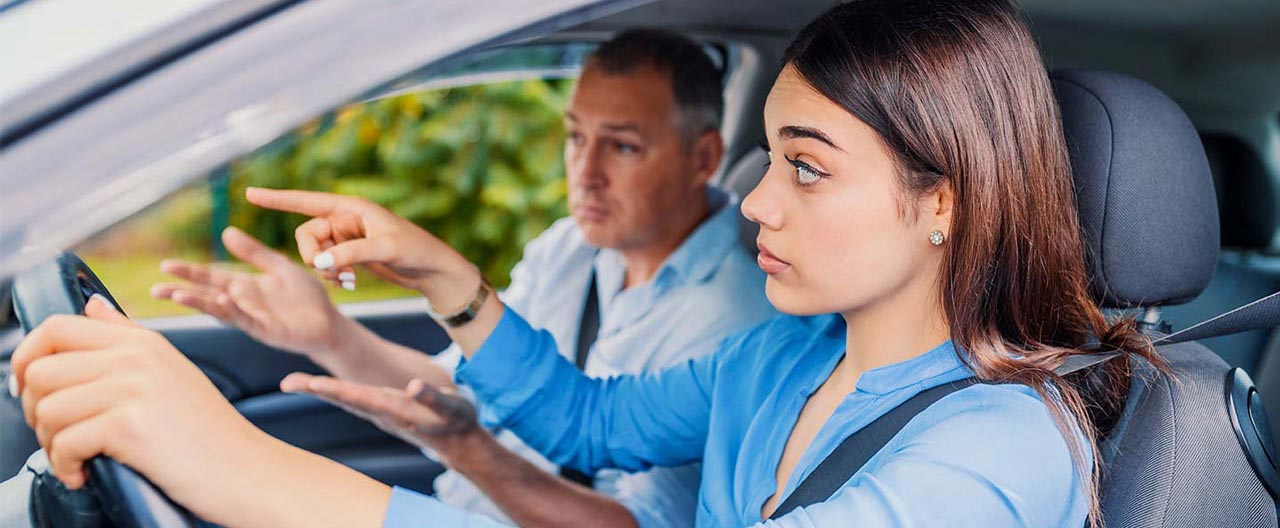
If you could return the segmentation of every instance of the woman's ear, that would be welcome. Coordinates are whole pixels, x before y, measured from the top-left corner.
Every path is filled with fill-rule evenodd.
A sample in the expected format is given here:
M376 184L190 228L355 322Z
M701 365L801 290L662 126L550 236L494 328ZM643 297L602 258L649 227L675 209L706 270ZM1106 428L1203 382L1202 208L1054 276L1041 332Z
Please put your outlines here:
M945 228L950 226L955 203L955 196L954 189L949 178L943 178L930 198L930 203L933 214L934 225Z

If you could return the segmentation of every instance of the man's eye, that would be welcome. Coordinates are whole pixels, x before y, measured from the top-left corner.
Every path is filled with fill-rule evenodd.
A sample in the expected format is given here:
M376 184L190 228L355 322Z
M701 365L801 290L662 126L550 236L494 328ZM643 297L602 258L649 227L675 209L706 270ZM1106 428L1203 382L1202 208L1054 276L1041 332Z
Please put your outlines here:
M633 154L639 151L638 147L632 144L620 142L615 142L615 147L618 152L622 154Z
M571 132L567 134L567 141L571 144L576 146L582 144L583 138L581 134L575 132Z

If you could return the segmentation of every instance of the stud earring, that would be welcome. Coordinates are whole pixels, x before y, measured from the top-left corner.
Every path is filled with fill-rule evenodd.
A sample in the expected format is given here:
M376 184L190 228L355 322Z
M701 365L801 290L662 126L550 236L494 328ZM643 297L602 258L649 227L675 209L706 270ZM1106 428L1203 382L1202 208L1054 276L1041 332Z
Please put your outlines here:
M929 240L932 245L937 246L941 246L945 240L945 236L942 231L938 230L933 230L929 236Z

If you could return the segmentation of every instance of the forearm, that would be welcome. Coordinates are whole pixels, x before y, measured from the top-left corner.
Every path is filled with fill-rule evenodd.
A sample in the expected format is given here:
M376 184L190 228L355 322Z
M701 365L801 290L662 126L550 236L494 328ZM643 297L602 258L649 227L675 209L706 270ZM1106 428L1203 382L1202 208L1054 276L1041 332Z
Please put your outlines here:
M203 504L216 504L216 511L194 511L205 520L233 528L262 528L288 526L329 527L381 527L391 492L389 487L333 461L297 448L262 434L252 447L238 456L255 463L240 464L241 470L232 475L225 486L214 485L202 486L200 492L204 496ZM226 496L213 502L207 500L212 493ZM225 488L216 492L215 487Z
M579 485L537 468L527 460L505 448L486 432L478 430L447 442L441 453L451 468L458 471L478 487L518 525L524 527L585 526L589 525L631 527L636 526L636 520L622 504L592 489Z
M386 340L350 318L342 317L336 322L334 343L328 349L310 354L311 359L338 378L376 386L403 387L412 379L416 378L435 388L453 387L451 376L426 353Z

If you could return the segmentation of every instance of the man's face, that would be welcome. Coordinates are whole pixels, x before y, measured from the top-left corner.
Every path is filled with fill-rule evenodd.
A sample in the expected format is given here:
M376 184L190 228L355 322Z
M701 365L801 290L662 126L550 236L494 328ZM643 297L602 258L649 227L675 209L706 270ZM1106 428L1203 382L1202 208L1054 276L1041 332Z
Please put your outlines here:
M565 156L570 211L590 244L628 251L658 242L671 231L670 224L684 218L679 212L697 201L706 200L702 189L718 161L718 152L708 171L706 149L700 147L712 134L718 148L719 135L713 131L694 139L683 131L668 72L643 66L622 74L610 74L588 63L579 80L566 112L566 141Z

